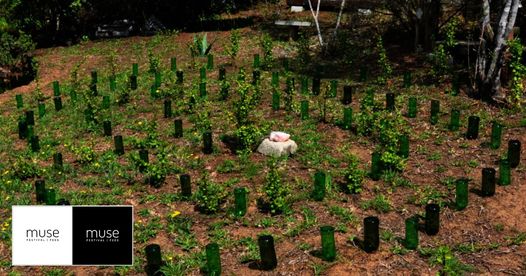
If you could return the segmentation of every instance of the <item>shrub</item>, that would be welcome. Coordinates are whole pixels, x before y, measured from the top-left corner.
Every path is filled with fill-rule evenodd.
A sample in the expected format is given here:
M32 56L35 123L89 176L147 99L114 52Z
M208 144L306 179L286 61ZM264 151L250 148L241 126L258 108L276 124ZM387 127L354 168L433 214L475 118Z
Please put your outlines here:
M226 198L226 192L223 186L216 183L212 182L206 173L197 183L198 189L195 194L195 198L197 206L200 212L208 214L217 213L220 209L222 204Z
M239 30L236 29L232 31L230 37L230 45L228 51L227 49L228 54L231 58L234 61L236 58L240 48L240 40L241 38Z
M265 33L262 37L260 43L261 50L263 54L263 58L262 63L263 68L270 68L274 60L273 53L272 55L273 46L273 42L272 37L268 34Z
M362 183L365 176L366 172L358 167L359 163L359 159L354 156L352 156L350 161L345 171L345 175L346 185L348 192L355 194L360 193L362 190Z
M262 136L263 136L263 130L252 124L250 125L245 125L240 127L235 131L235 135L239 140L242 147L246 149L250 149L251 148L260 141Z
M284 212L288 207L289 187L285 184L282 183L282 179L280 173L276 167L276 163L273 162L269 171L266 177L266 183L265 181L264 191L267 197L269 205L271 214L278 214Z
M378 53L378 58L377 62L378 66L380 69L380 74L378 77L378 83L382 84L386 84L387 80L391 77L392 72L392 68L388 58L387 55L385 48L384 47L383 40L380 35L377 40L376 46L376 50Z
M13 164L12 162L11 169L13 172L13 176L21 180L24 180L29 178L36 177L40 176L42 173L41 169L40 169L36 159L30 160L32 159L28 156L19 156Z
M523 98L525 89L524 82L526 78L526 66L521 62L523 53L523 46L520 41L521 40L517 38L507 43L510 51L511 55L510 67L512 72L512 78L510 86L511 94L511 101L516 107L521 108L521 102Z

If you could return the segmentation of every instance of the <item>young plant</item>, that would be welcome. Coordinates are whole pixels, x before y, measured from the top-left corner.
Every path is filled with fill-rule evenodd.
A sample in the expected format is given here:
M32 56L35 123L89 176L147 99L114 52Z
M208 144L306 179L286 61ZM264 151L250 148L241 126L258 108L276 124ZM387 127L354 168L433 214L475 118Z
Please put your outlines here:
M356 156L351 156L349 163L345 171L345 181L347 190L349 193L356 194L360 193L362 190L362 183L366 173L365 171L359 168L359 160Z
M277 167L277 161L271 161L270 168L269 172L267 174L264 189L271 214L279 214L284 212L289 208L288 199L290 191L288 185L284 184L280 173Z
M154 73L159 72L160 68L160 60L158 56L153 52L152 48L148 48L148 53L149 67L149 71L150 73Z
M207 214L212 214L220 211L221 207L225 200L227 195L225 188L221 185L211 181L208 175L204 174L202 178L197 182L198 189L195 195L196 204L200 212Z
M261 52L263 53L263 57L262 64L263 68L267 68L267 69L271 67L274 60L273 53L272 54L273 46L273 42L272 37L268 34L265 33L262 37L260 41Z
M191 56L194 57L205 57L211 50L212 46L214 42L208 44L207 39L207 33L205 33L201 36L194 36L193 38L193 42L190 46Z
M392 67L389 60L387 56L387 53L384 46L382 37L378 35L376 46L376 50L378 53L378 58L377 62L378 66L380 69L380 74L378 77L378 83L381 84L386 84L388 79L391 77L392 71Z
M232 31L230 37L230 43L229 48L227 51L228 54L232 60L234 62L238 54L240 47L240 42L241 36L239 30L236 29Z
M510 84L511 96L511 101L516 108L520 108L522 103L525 89L524 84L526 77L526 66L521 62L523 58L522 57L524 50L519 38L517 38L507 43L511 54L511 60L509 64L512 72L512 79Z

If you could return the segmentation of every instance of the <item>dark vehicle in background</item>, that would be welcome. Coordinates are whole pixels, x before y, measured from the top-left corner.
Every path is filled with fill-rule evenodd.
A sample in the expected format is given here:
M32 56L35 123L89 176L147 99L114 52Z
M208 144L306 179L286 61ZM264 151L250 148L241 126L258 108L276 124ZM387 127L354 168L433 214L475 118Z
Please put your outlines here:
M379 6L381 1L377 0L346 0L346 9L372 9ZM342 0L321 0L320 5L320 9L331 9L340 8ZM287 0L287 6L302 6L309 10L309 0ZM311 0L311 3L314 9L315 9L318 3L318 0Z

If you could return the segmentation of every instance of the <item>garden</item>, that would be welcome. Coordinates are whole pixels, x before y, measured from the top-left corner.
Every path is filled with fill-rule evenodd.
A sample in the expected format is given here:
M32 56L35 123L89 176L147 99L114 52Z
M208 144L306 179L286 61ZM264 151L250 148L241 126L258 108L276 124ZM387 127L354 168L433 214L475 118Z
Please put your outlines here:
M524 110L525 56L519 35L508 41L498 73L499 91L492 98L483 93L489 85L473 86L468 75L481 59L463 44L470 20L453 12L437 32L441 40L429 51L407 45L389 27L393 19L380 12L346 11L323 11L317 14L315 5L299 13L288 13L288 5L266 2L226 17L256 16L252 26L210 31L165 30L154 35L98 40L83 38L75 45L33 49L34 79L24 86L10 87L0 94L0 218L0 275L350 275L377 274L426 275L499 274L521 275L526 273L526 165L521 151L526 140L526 114ZM11 209L12 205L132 205L134 209L134 262L132 266L26 267L11 266ZM269 22L279 18L315 22L292 35ZM288 145L282 149L266 152L262 145L266 143L269 147Z

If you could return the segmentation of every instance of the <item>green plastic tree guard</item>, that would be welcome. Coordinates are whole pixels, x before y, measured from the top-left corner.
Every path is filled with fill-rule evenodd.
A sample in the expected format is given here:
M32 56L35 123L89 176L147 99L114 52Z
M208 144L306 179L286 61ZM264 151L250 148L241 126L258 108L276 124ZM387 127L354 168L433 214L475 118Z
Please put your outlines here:
M140 149L139 152L139 158L141 162L141 163L139 166L139 171L141 172L145 172L147 167L149 163L149 153L147 149Z
M46 113L46 107L44 102L39 102L38 105L38 112L39 118L42 118Z
M439 232L440 220L440 208L439 204L431 203L426 205L425 210L426 211L425 216L425 231L427 235L435 235Z
M172 72L176 72L177 70L177 59L176 57L172 57L170 60L170 67Z
M258 237L258 243L261 261L260 263L261 265L261 269L266 270L272 270L277 267L277 259L274 244L274 240L272 236L270 235L262 235Z
M61 95L60 92L60 86L58 81L53 81L52 85L53 87L53 91L54 97L57 97Z
M275 111L279 110L280 106L280 96L279 92L275 91L274 91L272 95L272 109Z
M124 150L123 137L120 135L116 135L118 136L114 136L115 153L118 155L122 155L124 154Z
M216 243L211 243L206 246L207 274L211 276L217 276L221 275L221 262L219 249L219 245Z
M319 95L321 90L321 79L317 77L315 77L314 79L313 77L312 88L312 94L315 96Z
M168 118L172 117L172 104L171 100L165 98L163 108L164 118Z
M417 248L418 246L419 239L418 238L418 219L415 217L410 217L405 220L405 235L404 246L408 249L413 250Z
M245 215L247 211L247 189L243 187L239 187L241 188L235 188L234 191L235 203L235 207L234 212L236 216L241 217Z
M352 108L350 107L345 107L343 111L343 119L342 128L346 130L350 130L352 128L353 112Z
M35 181L35 189L36 199L37 203L45 203L46 201L46 194L45 181L41 179Z
M321 239L322 249L321 256L324 261L326 261L331 262L335 260L336 256L336 247L334 233L334 227L330 226L322 226L320 227Z
M207 131L203 133L203 138L202 136L203 142L203 153L205 154L209 154L213 153L213 145L212 136L212 132L208 131Z
M191 186L191 178L189 174L182 174L180 176L181 192L182 196L187 198L191 197L192 193Z
M468 184L469 180L465 178L461 178L456 180L456 191L455 206L458 211L462 210L466 208L468 204Z
M63 168L63 158L61 153L59 152L58 152L53 155L53 166L55 170L61 171Z
M184 80L184 72L182 70L178 70L176 74L177 81L176 81L179 85L183 84Z
M272 77L271 81L272 87L277 88L279 87L279 72L277 71L273 71L272 73Z
M409 136L407 135L401 135L399 141L399 155L404 158L408 158L409 156Z
M454 131L458 131L460 126L460 111L456 109L452 109L451 112L450 122L449 126L449 130Z
M432 100L431 103L431 109L430 122L433 126L434 125L438 123L440 108L440 102L437 100Z
M468 119L468 127L466 135L466 138L470 140L473 140L478 138L479 128L480 118L476 116L470 116Z
M103 130L104 136L112 136L112 128L111 121L107 120L103 121Z
M46 205L56 205L56 193L55 189L51 188L47 189L46 190Z
M510 167L512 168L516 168L520 164L521 154L521 142L518 140L509 140L508 143L508 147L507 158L510 163Z
M302 100L300 104L300 116L302 120L305 120L309 118L309 104L308 100Z
M32 135L30 138L30 144L32 152L36 152L40 151L39 136L37 135Z
M376 251L379 247L379 226L380 222L378 218L378 217L373 216L369 216L364 219L364 231L363 250L368 253L370 253Z
M342 104L347 105L351 103L352 103L352 87L349 85L345 85L343 88L343 93Z
M138 86L137 77L136 75L132 75L129 77L130 81L130 89L132 90L136 90Z
M481 192L483 196L493 196L495 193L496 172L494 168L483 168L482 171L482 183Z
M23 98L21 94L16 94L15 97L16 101L16 105L17 109L19 109L23 108Z
M417 98L415 97L410 97L408 101L408 110L407 117L412 118L416 118L417 114Z
M490 147L493 149L497 149L500 147L501 143L502 132L503 126L499 122L495 121L493 121L492 125L491 140Z
M175 138L179 138L183 137L183 129L182 120L180 119L175 119L174 122L174 136Z
M382 153L377 152L373 152L372 155L372 162L370 174L370 178L375 181L378 181L380 178L382 173L381 154Z
M27 110L25 113L25 121L27 125L33 125L35 124L34 115L34 111L32 110Z
M504 158L500 160L499 165L499 184L503 186L506 186L511 184L511 170L509 161L505 158Z
M62 108L62 99L59 95L58 97L54 97L54 103L55 109L57 112L61 110Z
M314 189L311 195L312 198L316 201L321 201L324 199L326 190L325 183L326 185L326 176L325 172L319 171L317 171L314 176Z
M132 75L134 76L138 76L139 74L139 68L137 63L133 63L132 66Z
M395 109L395 94L391 92L386 94L386 110L390 111L394 111Z

